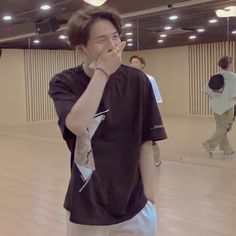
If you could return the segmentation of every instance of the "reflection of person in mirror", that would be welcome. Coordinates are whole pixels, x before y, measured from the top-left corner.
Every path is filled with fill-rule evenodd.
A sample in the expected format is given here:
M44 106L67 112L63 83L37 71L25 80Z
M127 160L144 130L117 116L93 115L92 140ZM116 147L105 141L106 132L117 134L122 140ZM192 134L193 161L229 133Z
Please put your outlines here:
M219 67L222 69L219 74L213 75L205 86L203 90L209 97L210 102L210 106L213 112L214 119L216 124L216 129L212 136L207 140L203 142L203 146L207 154L211 157L213 156L213 152L218 145L220 150L224 152L225 155L230 155L235 153L230 144L228 137L228 133L231 129L234 118L234 106L236 103L236 74L232 72L232 58L227 56L220 59L218 63Z
M133 55L130 59L130 66L138 69L143 70L146 64L145 59L142 57L135 55ZM148 74L146 74L151 83L153 90L155 98L157 103L161 103L163 102L156 79L152 76Z
M68 23L68 38L72 47L84 55L85 60L83 64L74 68L68 69L54 76L50 83L49 94L53 100L56 111L59 118L58 124L71 153L71 176L64 204L67 211L67 236L106 236L110 235L143 236L155 236L157 220L155 212L153 187L154 173L152 141L158 141L166 138L165 131L159 111L154 98L151 85L142 71L121 64L121 58L126 42L121 42L120 38L122 26L120 16L112 9L99 7L82 9L73 14Z
M142 57L136 55L132 55L130 59L130 66L136 68L140 70L143 70L146 64L145 59ZM153 90L153 91L157 104L163 102L156 80L154 77L148 74L146 74L148 78L151 83ZM160 166L161 163L160 158L160 150L159 146L157 142L153 142L153 146L154 156L155 165L156 167Z

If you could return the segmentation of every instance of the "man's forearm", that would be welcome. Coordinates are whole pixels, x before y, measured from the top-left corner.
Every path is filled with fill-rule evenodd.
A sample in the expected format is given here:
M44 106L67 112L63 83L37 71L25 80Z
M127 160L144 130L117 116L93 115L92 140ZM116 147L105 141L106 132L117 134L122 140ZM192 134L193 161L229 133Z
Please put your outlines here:
M83 134L85 132L94 116L97 110L101 100L106 83L108 79L106 75L101 71L100 70L96 70L86 90L85 91L72 108L69 114L67 115L66 120L66 124L67 128L71 130L74 134L79 135Z
M146 195L147 199L154 203L154 191L155 175L154 156L152 144L152 141L149 141L142 144L140 154L140 167L141 175L143 183L145 195Z

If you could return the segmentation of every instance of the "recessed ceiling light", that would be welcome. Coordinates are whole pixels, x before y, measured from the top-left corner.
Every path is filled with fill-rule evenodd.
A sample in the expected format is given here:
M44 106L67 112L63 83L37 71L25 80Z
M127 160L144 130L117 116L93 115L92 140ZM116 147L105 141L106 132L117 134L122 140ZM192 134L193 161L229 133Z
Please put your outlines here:
M131 32L127 32L126 35L129 36L134 34Z
M130 38L125 41L129 42L132 42L133 40L134 39Z
M8 21L12 20L12 16L8 15L4 16L3 15L3 20Z
M43 5L39 8L42 10L47 10L51 9L51 6L46 4L44 5Z
M233 29L232 34L236 34L236 30L234 30Z
M205 29L201 28L197 29L198 32L205 32Z
M64 35L60 35L59 38L64 40L65 39L68 37Z
M40 42L40 40L36 39L32 42L35 44L39 44Z
M161 34L160 37L163 38L167 37L167 35L165 34Z
M174 15L173 15L169 17L170 20L174 20L178 19L178 16Z
M213 24L218 22L218 20L216 19L211 19L210 18L209 23Z
M190 38L188 39L194 40L192 39L196 39L196 35L192 35L188 37Z
M159 42L157 43L163 43L165 41L161 39L157 41Z
M163 28L166 30L171 30L173 28L171 26L167 26Z
M132 23L127 23L123 26L126 28L132 27L133 26Z
M85 2L91 5L96 6L100 6L104 4L107 0L82 0Z
M128 44L126 45L130 47L134 45L132 43L128 43Z

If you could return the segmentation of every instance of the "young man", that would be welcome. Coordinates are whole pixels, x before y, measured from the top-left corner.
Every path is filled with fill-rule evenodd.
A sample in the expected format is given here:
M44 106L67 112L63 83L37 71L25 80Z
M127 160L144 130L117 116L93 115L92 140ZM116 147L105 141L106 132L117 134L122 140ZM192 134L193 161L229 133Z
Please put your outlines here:
M143 70L146 64L146 63L143 57L137 56L138 55L133 55L130 59L130 66L138 69ZM148 78L151 83L154 94L156 101L157 104L163 102L160 93L157 83L154 77L148 74L146 74ZM158 167L161 165L160 156L160 152L159 145L156 143L158 142L153 142L153 146L154 156L155 166Z
M221 58L218 63L218 66L222 69L219 74L213 75L208 83L204 86L203 91L209 96L210 106L213 112L214 119L216 124L216 129L212 136L208 139L202 143L205 150L209 157L213 157L213 152L218 145L221 151L223 151L224 155L231 155L235 153L230 144L228 137L228 132L231 130L234 119L234 107L236 103L236 74L232 72L232 58L227 56Z
M159 140L167 138L165 132L159 112L156 105L151 85L141 71L121 65L121 55L126 43L120 41L121 27L121 21L119 16L110 9L96 8L90 8L83 10L77 11L68 22L68 36L71 46L84 54L85 60L83 64L75 68L68 69L54 76L50 83L49 93L53 100L59 119L58 124L71 153L71 177L64 204L67 211L67 236L122 236L156 236L156 215L154 206L147 198L153 199L152 185L146 186L153 181L151 160L153 154L152 147L152 140Z
M138 69L143 70L146 64L146 63L143 57L137 56L138 55L133 55L130 59L130 66ZM156 81L154 77L148 74L146 74L152 85L152 86L156 101L158 104L163 102L158 86Z

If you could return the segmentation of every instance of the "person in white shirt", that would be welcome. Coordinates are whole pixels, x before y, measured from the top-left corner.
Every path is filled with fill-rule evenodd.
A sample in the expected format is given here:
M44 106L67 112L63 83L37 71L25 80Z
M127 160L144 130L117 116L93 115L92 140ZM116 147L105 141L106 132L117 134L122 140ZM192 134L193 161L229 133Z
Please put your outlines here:
M130 59L130 66L138 69L143 70L146 64L145 59L141 57L136 55L133 55ZM146 74L151 83L153 90L156 101L159 104L163 102L158 86L155 78L152 76L148 74Z
M157 104L159 104L163 102L158 86L155 78L152 76L148 74L146 74L148 78L151 83L153 91ZM143 70L146 64L146 63L143 57L137 56L138 55L133 55L130 59L130 66L136 68L140 70ZM156 167L160 166L161 162L159 158L160 156L160 150L158 144L155 142L153 142L154 157L155 165Z
M203 147L209 156L209 157L213 157L213 152L218 145L220 150L224 152L225 155L230 155L235 153L230 144L227 135L231 129L234 118L234 106L236 103L236 73L231 72L232 62L232 57L224 57L219 60L218 65L222 69L219 74L213 75L203 89L204 92L208 95L210 100L210 104L216 124L216 129L212 136L207 140L203 142Z

